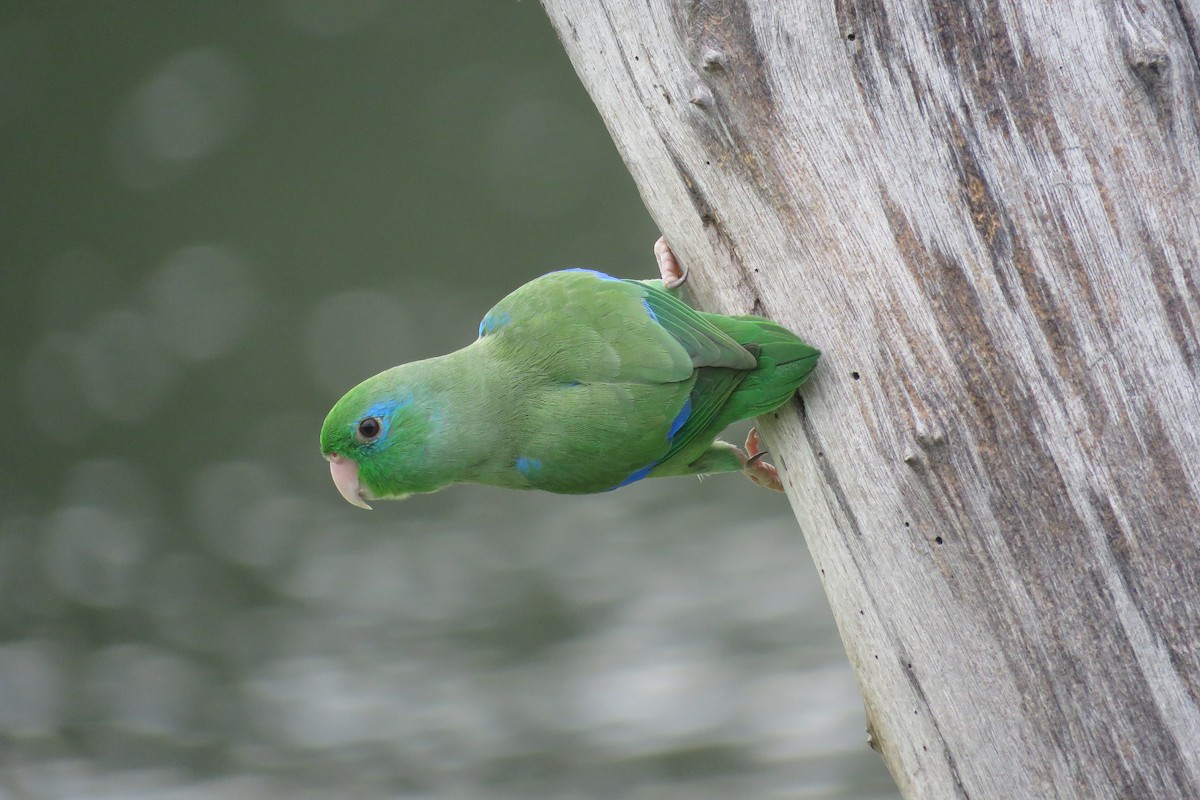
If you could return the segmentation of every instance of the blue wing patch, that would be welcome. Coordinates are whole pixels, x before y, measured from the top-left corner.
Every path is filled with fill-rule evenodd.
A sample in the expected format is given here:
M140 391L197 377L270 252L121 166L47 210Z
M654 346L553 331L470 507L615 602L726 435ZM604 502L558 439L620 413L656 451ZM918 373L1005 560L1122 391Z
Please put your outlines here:
M581 272L590 274L601 279L615 281L619 279L602 272L596 270L584 268L571 268L560 271L565 272Z
M542 470L542 465L541 460L521 456L516 459L516 467L519 472L527 478L531 478Z
M657 322L659 318L651 307L648 301L644 299L642 303L647 312L652 319Z
M692 409L692 400L688 397L672 423L666 437L669 443L691 416ZM607 491L612 491L643 479L660 463L656 461L633 472L618 484Z
M692 403L690 395L686 400L683 406L672 423L666 439L670 442L690 417L692 409Z
M611 491L623 487L638 481L646 477L651 470L657 465L657 461L647 466L632 473L621 482L608 491Z
M480 324L478 333L479 337L492 333L510 323L511 318L508 312L497 309L492 309L482 320Z

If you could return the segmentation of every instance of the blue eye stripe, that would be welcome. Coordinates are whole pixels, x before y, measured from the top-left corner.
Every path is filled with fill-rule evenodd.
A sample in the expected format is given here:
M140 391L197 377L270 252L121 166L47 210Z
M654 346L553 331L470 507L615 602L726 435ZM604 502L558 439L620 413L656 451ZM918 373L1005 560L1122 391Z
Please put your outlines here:
M364 415L364 417L377 417L383 420L389 418L395 410L405 407L413 402L413 396L409 395L403 398L386 400L378 402L369 408Z
M352 435L356 434L358 425L363 419L372 418L378 419L381 427L380 433L372 440L363 445L372 447L386 440L393 414L399 409L406 407L413 402L413 398L410 394L402 398L385 400L378 402L369 407L360 418L351 424Z

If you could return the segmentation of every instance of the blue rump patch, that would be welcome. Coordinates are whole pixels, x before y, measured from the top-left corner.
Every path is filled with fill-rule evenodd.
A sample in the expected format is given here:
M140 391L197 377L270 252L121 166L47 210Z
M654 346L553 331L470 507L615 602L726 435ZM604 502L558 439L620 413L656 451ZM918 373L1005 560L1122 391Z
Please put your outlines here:
M602 272L596 270L584 268L571 268L560 271L565 272L580 272L587 273L599 278L606 280L611 280L615 281L620 279L614 277Z
M511 322L511 316L506 312L498 309L494 309L486 315L480 323L478 335L482 337L503 327Z
M516 468L522 475L528 478L542 469L542 463L537 459L530 458L523 456L519 456L516 461Z
M691 397L688 397L683 406L672 423L667 436L667 440L670 441L684 424L690 416L692 409Z

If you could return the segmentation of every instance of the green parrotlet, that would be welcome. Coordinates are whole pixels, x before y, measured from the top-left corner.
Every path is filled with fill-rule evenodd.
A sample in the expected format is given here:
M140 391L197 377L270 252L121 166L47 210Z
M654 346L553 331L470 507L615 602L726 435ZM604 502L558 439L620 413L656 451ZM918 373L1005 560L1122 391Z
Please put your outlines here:
M769 412L786 402L814 368L820 352L778 324L756 316L726 316L695 311L673 294L687 277L662 239L655 245L662 281L621 280L593 270L563 270L542 276L513 291L484 316L474 343L447 355L398 366L371 377L349 391L329 412L321 431L321 447L338 490L349 503L368 509L368 500L399 499L461 482L574 494L610 491L644 478L742 471L759 484L782 490L775 468L763 461L756 433L751 431L744 451L715 437L731 423Z

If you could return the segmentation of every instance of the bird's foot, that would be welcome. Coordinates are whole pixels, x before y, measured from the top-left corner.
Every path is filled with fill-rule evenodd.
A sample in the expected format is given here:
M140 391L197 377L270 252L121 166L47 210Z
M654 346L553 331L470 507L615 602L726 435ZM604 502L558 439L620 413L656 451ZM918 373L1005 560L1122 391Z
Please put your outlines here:
M687 270L682 266L663 236L656 241L653 249L665 289L676 289L687 281Z
M739 451L743 461L743 471L750 480L759 485L780 492L784 491L777 469L772 465L763 460L767 453L761 446L761 442L756 428L752 428L747 436L744 454Z

